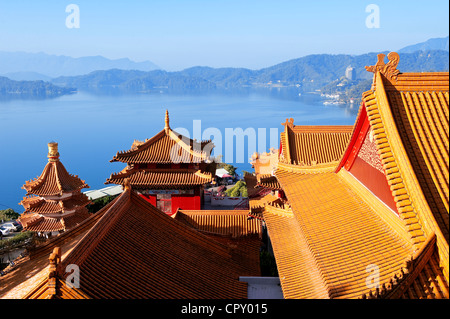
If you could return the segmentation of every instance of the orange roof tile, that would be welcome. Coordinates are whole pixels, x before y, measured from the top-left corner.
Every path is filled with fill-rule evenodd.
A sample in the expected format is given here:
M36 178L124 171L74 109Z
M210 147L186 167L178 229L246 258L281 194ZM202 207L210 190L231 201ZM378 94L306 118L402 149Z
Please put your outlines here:
M316 154L315 145L301 142L292 143L295 129L292 119L285 121L285 132L281 133L282 157L277 167L276 176L288 200L292 211L281 206L265 205L263 212L273 246L285 298L355 298L363 296L371 298L448 298L448 73L419 73L402 74L396 69L399 59L398 53L389 53L389 63L382 62L384 54L380 54L377 65L366 68L375 73L372 90L363 94L363 102L354 127L348 130L353 136L352 141L358 136L363 124L360 118L366 114L378 153L364 154L370 160L377 155L376 168L385 173L399 216L393 213L352 175L343 164L348 153L353 150L354 144L348 139L346 152L341 151L338 158L332 156L320 163L306 163L295 159L295 151L305 158L311 153ZM372 290L366 283L368 265L375 265L379 269L380 289ZM317 132L324 128L303 127L303 131ZM343 132L336 127L326 131L328 135L334 130ZM321 150L327 149L326 143L321 145ZM303 134L299 128L296 134ZM308 146L301 149L302 143Z
M195 229L202 231L202 232L228 236L228 235L234 238L250 235L257 235L261 238L262 232L261 222L255 219L248 219L248 210L178 210L177 213L172 216L179 221L184 223Z
M389 62L382 70L375 72L372 90L363 94L363 100L389 184L399 212L417 250L431 233L436 233L436 243L446 279L448 282L449 266L449 244L448 169L449 164L448 147L448 125L449 119L448 108L449 100L448 96L449 78L448 72L418 73L401 73L392 67L398 65L399 56L395 53L389 53ZM390 63L390 72L387 67Z
M79 179L77 175L72 175L68 173L64 166L59 160L59 155L57 147L57 143L52 142L48 144L49 146L49 155L48 153L49 160L40 176L34 180L26 181L22 188L26 190L28 195L46 196L53 195L60 196L66 192L72 192L80 190L83 188L89 188L89 187L84 180Z
M336 161L340 159L348 143L354 126L295 126L292 118L291 121L286 120L285 126L285 131L280 134L281 136L282 151L280 160L286 163L290 163L298 165L313 165Z
M276 177L277 176L275 176L271 174L258 174L257 177L257 186L268 188L273 190L277 190L281 189L281 187Z
M434 232L424 244L405 264L399 273L394 274L388 284L384 284L376 289L371 290L368 294L364 295L363 298L376 299L374 298L399 299L438 299L449 298L449 289L444 276L442 270L439 266L439 255L435 248L436 240Z
M308 297L307 293L303 294L303 277L293 278L291 263L293 257L289 257L289 252L282 247L290 247L292 256L295 256L295 251L302 252L309 248L311 256L307 265L322 275L321 279L316 279L315 283L320 287L325 285L329 298L356 298L369 291L365 283L367 276L366 267L370 265L378 265L380 273L380 284L389 279L391 274L395 269L399 270L406 259L412 252L412 247L387 226L377 213L354 192L349 185L331 170L324 173L302 174L278 170L276 174L291 205L295 221L290 219L290 223L298 223L297 229L305 241L291 241L292 232L283 231L274 237L272 229L280 226L273 223L275 217L268 212L264 214L273 243L280 277L290 277L293 286L282 280L283 292L286 298L301 298ZM305 279L304 286L309 287L314 284Z
M48 257L55 247L61 247L62 253L62 258L64 258L92 226L98 221L114 202L114 200L94 214L93 214L72 228L36 246L28 247L25 256L16 259L14 268L10 270L6 268L6 275L2 276L0 290L0 298L5 299L17 299L26 297L27 294L30 295L30 288L35 287L43 288L41 284L43 280L46 282L48 278Z
M25 197L19 204L23 205L25 209L25 213L35 213L48 214L63 213L67 211L86 206L90 203L89 198L85 195L81 193L77 193L66 199L60 200L48 200L42 197L30 196L32 197Z
M394 83L384 80L386 93L400 136L417 179L438 224L447 239L449 235L449 143L449 96L448 91L449 73L422 73L416 74L398 75L398 81Z
M120 173L112 174L105 184L111 184L109 183L124 185L126 179L128 179L134 189L143 188L156 188L154 189L171 187L180 188L189 187L195 185L203 185L212 181L213 176L209 173L194 169L131 169Z
M31 231L41 232L45 232L64 231L69 229L80 223L84 220L90 216L90 214L86 208L82 206L82 209L78 208L75 212L66 214L60 214L61 216L48 217L44 214L32 213L23 213L19 219L23 226L24 230Z
M209 160L211 152L214 146L210 140L206 141L198 142L182 135L172 130L166 120L166 128L162 130L153 137L144 142L134 141L131 149L127 151L118 152L110 162L118 161L128 163L200 163ZM165 115L167 120L168 114Z
M259 275L254 264L259 258L245 258L243 251L221 243L168 216L138 196L130 187L126 187L123 193L117 198L93 227L61 262L57 276L61 280L65 279L64 269L69 264L79 265L82 278L81 297L102 298L245 298L247 294L247 284L238 280L239 276L251 275ZM259 257L259 247L253 247L251 254Z
M53 195L61 195L66 192L71 192L80 190L83 188L90 188L84 181L79 179L78 176L69 174L66 170L62 163L58 161L59 162L48 162L41 175L36 179L26 182L22 188L26 190L28 195L46 196Z

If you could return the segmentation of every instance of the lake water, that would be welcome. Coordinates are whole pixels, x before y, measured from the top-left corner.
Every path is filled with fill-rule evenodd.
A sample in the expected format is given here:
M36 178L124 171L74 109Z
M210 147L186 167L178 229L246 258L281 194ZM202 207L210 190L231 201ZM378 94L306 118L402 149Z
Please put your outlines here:
M212 137L222 140L222 152L225 158L232 159L240 174L243 170L252 171L248 161L256 146L246 143L244 151L246 157L243 164L237 157L239 150L234 146L234 154L227 156L226 151L233 148L225 145L225 132L227 128L232 129L242 128L248 132L255 132L259 151L265 151L272 147L279 148L279 134L285 128L280 124L288 118L293 118L296 125L353 125L359 104L352 107L346 106L324 105L317 96L311 95L285 94L275 91L270 93L181 95L166 94L138 95L100 95L83 92L52 99L40 100L20 100L0 101L0 209L12 208L19 213L23 213L23 207L18 204L26 193L21 187L27 181L39 176L47 162L47 142L54 141L59 143L60 159L70 173L83 178L92 190L107 187L104 183L111 173L117 172L124 168L125 164L109 162L118 151L129 149L134 139L141 140L150 138L164 128L165 109L169 110L171 129L181 128L189 132L191 138L204 139L210 137L200 136L209 128L221 133L223 137ZM276 133L275 141L270 139L270 129Z

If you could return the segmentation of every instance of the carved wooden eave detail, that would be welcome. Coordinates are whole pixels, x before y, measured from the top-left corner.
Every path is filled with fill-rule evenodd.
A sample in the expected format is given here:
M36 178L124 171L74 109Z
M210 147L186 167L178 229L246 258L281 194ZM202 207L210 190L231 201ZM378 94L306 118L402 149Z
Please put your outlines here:
M379 72L384 75L387 79L396 81L397 77L400 72L397 68L399 61L399 54L395 52L390 52L387 56L389 61L386 65L384 61L385 54L381 53L377 55L378 59L377 63L372 66L366 66L365 69L369 72L375 73Z
M294 119L292 118L288 119L285 119L287 120L283 123L282 124L283 126L288 127L292 129L294 128Z
M369 292L370 293L362 295L362 299L400 299L401 297L423 269L430 259L436 248L436 236L433 232L422 246L420 250L416 252L407 259L399 272L395 273L388 283L383 283L381 287Z

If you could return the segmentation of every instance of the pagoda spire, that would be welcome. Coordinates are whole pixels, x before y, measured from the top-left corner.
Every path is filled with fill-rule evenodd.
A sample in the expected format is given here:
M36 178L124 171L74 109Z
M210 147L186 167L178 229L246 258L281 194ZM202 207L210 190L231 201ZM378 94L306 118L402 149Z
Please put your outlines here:
M167 109L166 108L165 119L165 129L164 127L166 134L169 134L169 128L170 130L169 121L169 114Z
M47 161L51 162L55 162L59 161L59 155L60 155L58 151L58 143L52 141L48 143L48 156L47 156L49 160Z

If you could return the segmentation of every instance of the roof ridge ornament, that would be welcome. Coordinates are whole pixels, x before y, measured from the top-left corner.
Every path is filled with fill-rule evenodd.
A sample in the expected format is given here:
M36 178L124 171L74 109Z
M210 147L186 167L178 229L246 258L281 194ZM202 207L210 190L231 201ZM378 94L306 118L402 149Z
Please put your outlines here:
M170 127L169 124L169 114L167 109L166 108L165 117L165 129L164 127L166 134L169 134Z
M287 120L283 123L281 123L283 126L288 127L292 129L293 129L294 125L294 119L292 118L288 119L285 119Z
M59 143L52 141L48 143L48 161L51 162L55 162L59 161L59 155L60 155L58 151L58 144Z
M397 76L401 73L397 68L400 58L398 52L390 52L387 56L389 61L386 65L384 61L385 54L381 53L377 55L378 59L376 64L372 66L365 66L366 70L375 74L378 72L382 73L384 76L390 80L397 80Z

